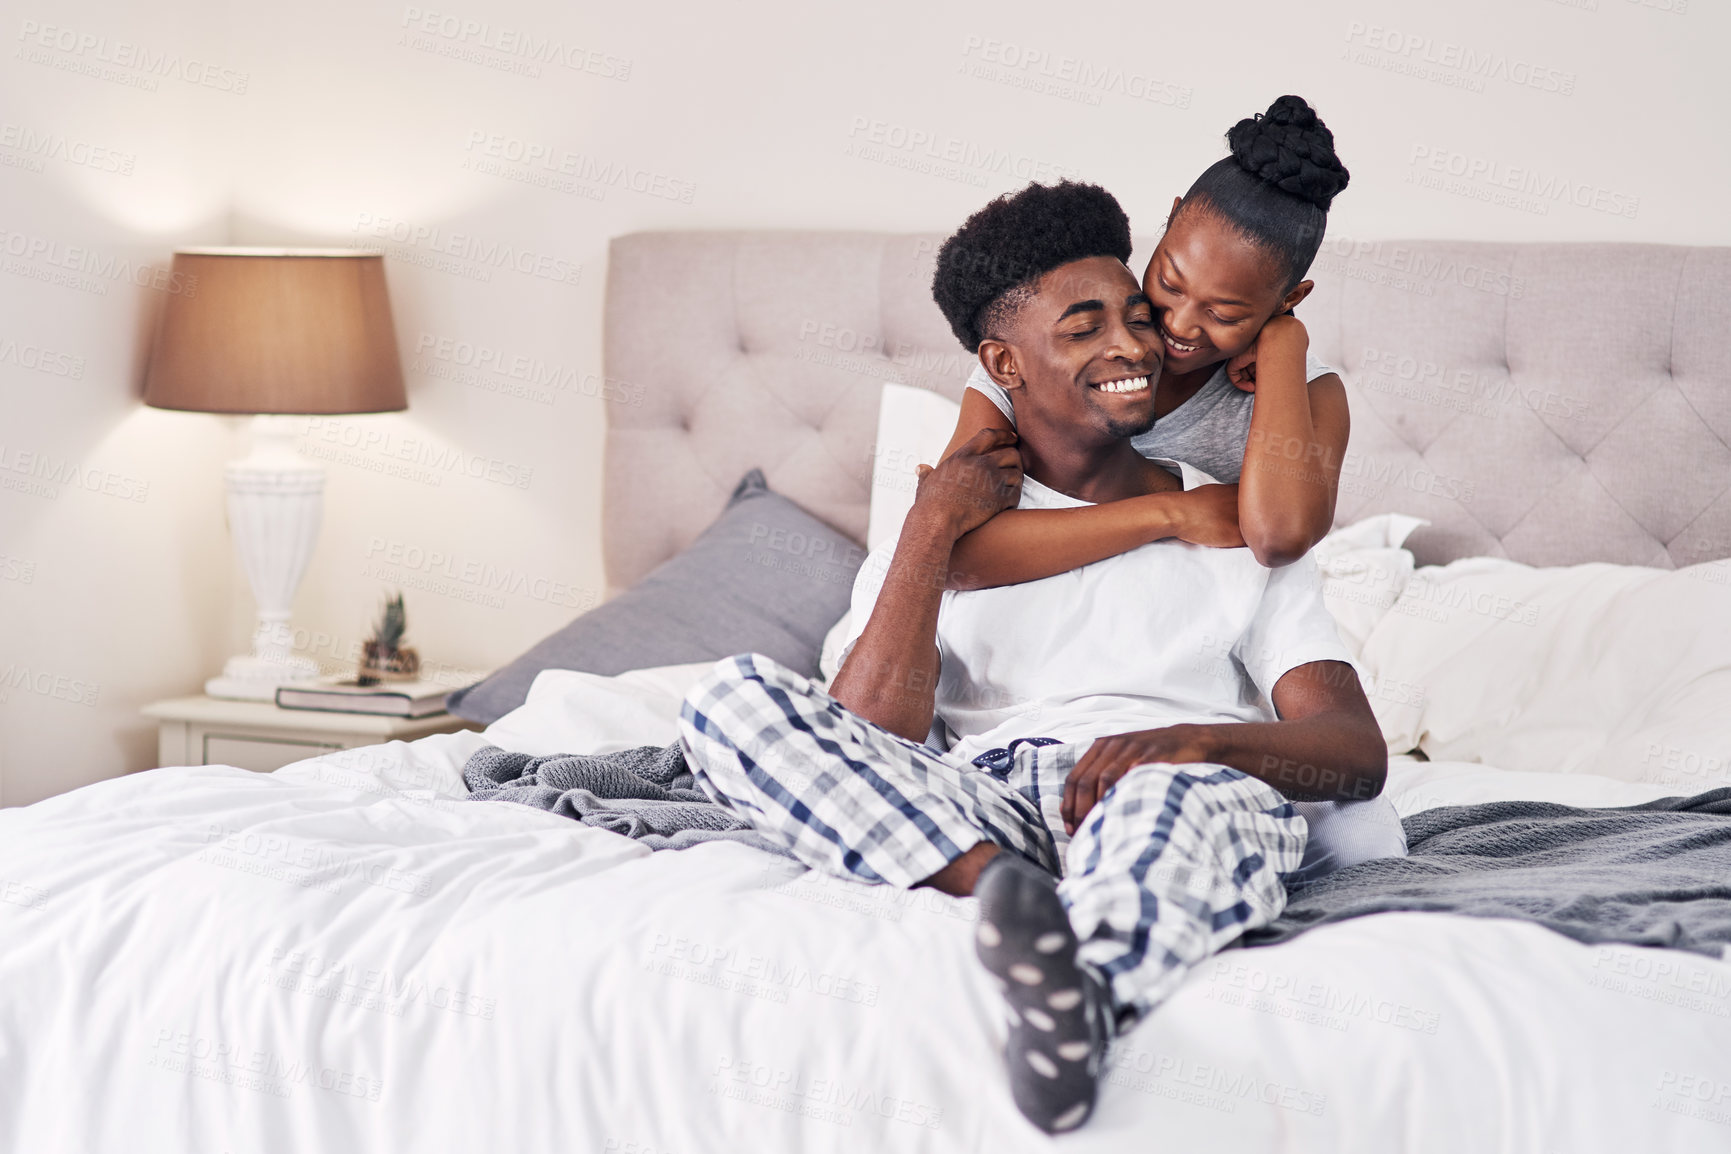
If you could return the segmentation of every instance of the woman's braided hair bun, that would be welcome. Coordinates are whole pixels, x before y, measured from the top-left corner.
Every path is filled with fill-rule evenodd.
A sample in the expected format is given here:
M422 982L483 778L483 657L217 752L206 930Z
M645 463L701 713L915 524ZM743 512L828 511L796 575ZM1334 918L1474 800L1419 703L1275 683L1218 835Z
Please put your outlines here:
M1233 159L1243 170L1326 211L1334 197L1347 185L1350 175L1335 153L1333 135L1303 98L1287 94L1274 101L1266 112L1240 121L1226 133Z

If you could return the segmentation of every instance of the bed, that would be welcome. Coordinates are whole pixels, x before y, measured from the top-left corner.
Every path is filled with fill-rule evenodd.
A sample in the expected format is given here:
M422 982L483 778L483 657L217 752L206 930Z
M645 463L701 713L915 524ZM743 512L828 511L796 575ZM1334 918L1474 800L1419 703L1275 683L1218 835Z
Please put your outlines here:
M559 700L550 691L492 729L334 753L263 775L216 765L135 773L0 815L0 1148L9 1151L842 1151L1022 1151L1053 1145L1017 1115L1000 1070L997 996L971 954L972 901L830 880L740 844L664 852L524 806L467 801L460 769L479 746L557 740ZM1724 1151L1731 1139L1731 962L1679 951L1584 945L1524 922L1413 913L1369 916L1213 959L1115 1049L1097 1116L1062 1146L1097 1151ZM1407 544L1423 566L1479 555L1553 567L1592 561L1705 574L1690 587L1716 593L1731 539L1731 343L1721 305L1731 281L1727 249L1415 243L1326 249L1305 315L1318 353L1347 376L1355 420L1339 515L1342 524L1393 511L1427 518ZM607 371L643 403L610 406L604 506L608 581L622 589L693 541L744 471L761 467L773 488L860 540L866 533L884 381L957 395L967 367L924 292L937 237L856 233L660 233L614 243L606 305ZM1675 794L1694 779L1532 771L1481 761L1395 757L1388 790L1400 812L1518 797L1612 807Z

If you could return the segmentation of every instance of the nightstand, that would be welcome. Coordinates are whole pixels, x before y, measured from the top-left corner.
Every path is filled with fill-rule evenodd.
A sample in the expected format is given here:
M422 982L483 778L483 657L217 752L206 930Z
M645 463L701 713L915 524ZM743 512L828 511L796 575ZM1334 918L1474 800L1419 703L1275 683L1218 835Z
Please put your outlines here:
M434 734L476 727L446 712L415 719L362 714L280 709L274 703L219 699L201 695L151 703L140 712L159 722L158 766L222 764L263 772L330 751L399 740L407 741Z

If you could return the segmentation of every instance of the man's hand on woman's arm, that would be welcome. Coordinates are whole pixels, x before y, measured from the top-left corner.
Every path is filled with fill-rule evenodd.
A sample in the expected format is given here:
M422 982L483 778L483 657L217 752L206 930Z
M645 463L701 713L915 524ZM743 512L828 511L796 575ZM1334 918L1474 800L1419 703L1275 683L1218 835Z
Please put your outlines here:
M956 540L1019 499L1022 473L1013 432L984 428L933 469L922 468L914 505L903 525L894 554L869 619L831 686L831 693L846 709L903 737L923 742L931 728L940 661L936 643L937 616Z
M1153 762L1222 764L1261 779L1294 800L1343 801L1369 799L1379 795L1386 777L1387 747L1353 668L1343 662L1323 661L1297 666L1279 679L1271 696L1280 721L1172 726L1097 739L1071 770L1060 808L1068 832L1073 833L1100 798L1133 767Z

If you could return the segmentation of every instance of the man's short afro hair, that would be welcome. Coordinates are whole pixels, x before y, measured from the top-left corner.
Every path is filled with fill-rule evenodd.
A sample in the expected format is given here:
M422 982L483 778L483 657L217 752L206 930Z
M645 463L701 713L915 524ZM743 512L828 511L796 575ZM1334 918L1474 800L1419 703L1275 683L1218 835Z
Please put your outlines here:
M933 296L955 335L971 353L1009 317L1029 286L1046 273L1065 264L1090 257L1109 256L1126 262L1133 251L1128 217L1112 194L1097 185L1065 181L1052 186L1033 184L1013 194L998 197L972 215L940 248L932 286Z

